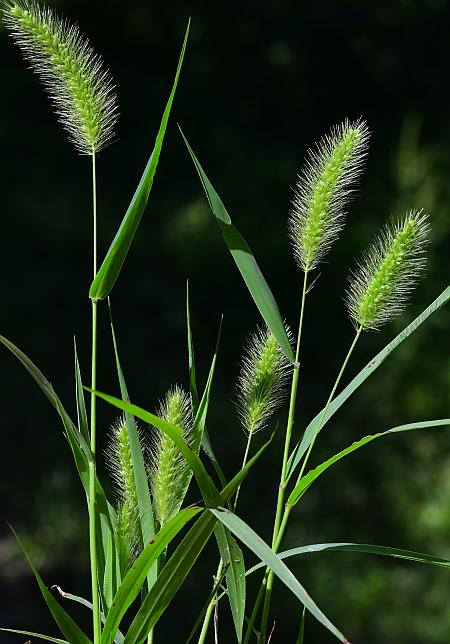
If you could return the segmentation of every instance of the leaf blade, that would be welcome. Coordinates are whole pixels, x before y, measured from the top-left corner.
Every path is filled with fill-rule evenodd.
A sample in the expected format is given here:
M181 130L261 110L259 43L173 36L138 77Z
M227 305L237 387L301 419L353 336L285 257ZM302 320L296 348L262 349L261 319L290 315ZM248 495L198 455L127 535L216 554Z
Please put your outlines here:
M448 426L450 425L450 419L439 419L439 420L410 423L398 426L383 432L372 435L368 435L353 443L328 459L307 473L302 478L292 491L288 499L288 503L292 506L296 504L307 490L318 477L334 464L346 456L373 441L391 434L414 430Z
M103 262L90 288L89 296L93 300L105 299L111 291L120 272L146 207L154 179L177 86L185 53L190 26L189 20L179 58L174 82L163 115L152 153L148 161L138 186L120 226Z
M301 440L296 446L290 456L288 463L288 468L287 481L288 481L309 447L317 432L319 425L322 430L328 421L346 401L363 383L366 379L372 375L375 371L389 356L395 349L413 333L430 317L450 301L450 286L448 286L437 298L370 361L366 365L331 403L326 414L322 420L323 409L318 413L308 425Z
M259 311L289 360L294 363L294 356L276 301L246 241L234 225L222 201L210 182L181 129L179 129L198 173L209 203L210 207L235 262Z
M181 511L169 521L144 549L136 560L124 579L114 598L112 605L107 617L101 640L102 644L108 644L116 632L123 616L129 607L138 595L141 587L150 569L167 546L187 523L202 510L198 506Z
M267 565L274 573L291 591L316 619L338 639L343 642L347 642L346 638L318 607L301 584L281 560L250 526L249 526L233 513L223 508L217 509L213 509L208 510L220 521Z

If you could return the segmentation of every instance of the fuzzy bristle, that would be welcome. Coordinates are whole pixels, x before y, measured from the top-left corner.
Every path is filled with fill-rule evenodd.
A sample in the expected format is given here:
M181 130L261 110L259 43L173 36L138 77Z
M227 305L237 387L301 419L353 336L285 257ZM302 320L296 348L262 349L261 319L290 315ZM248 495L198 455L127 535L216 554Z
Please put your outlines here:
M369 133L366 123L362 120L351 123L346 120L321 139L315 150L310 150L308 159L298 178L294 193L288 226L295 259L300 268L307 272L316 268L343 227L345 215L345 209L354 190L353 186L360 175L367 152Z
M346 301L350 316L355 326L365 330L378 328L402 311L425 266L425 249L428 242L429 225L427 215L422 211L411 211L401 220L388 224L365 253L356 270L350 275L350 284L347 292Z
M242 362L238 385L238 397L237 408L244 429L249 433L254 433L266 425L272 415L283 401L285 394L285 387L289 374L289 363L278 342L269 329L265 327L252 335L248 343Z
M152 460L150 471L150 480L155 514L161 527L179 511L186 491L186 483L189 479L189 466L173 441L165 434L154 428L155 438L151 444ZM180 387L175 385L166 395L160 406L157 415L161 418L182 429L184 439L190 444L192 440L191 436L193 424L191 397Z
M139 527L139 514L132 459L125 417L121 417L112 426L110 440L106 454L106 461L113 478L118 502L116 537L116 541L119 554L119 560L122 573L126 573L139 550L141 543L141 539Z
M68 133L71 140L80 153L91 155L105 147L111 140L117 118L117 106L113 83L108 71L104 68L102 60L93 50L88 40L80 34L78 27L57 16L52 9L40 5L34 0L6 0L3 4L4 23L34 71L40 78L49 94L60 121Z

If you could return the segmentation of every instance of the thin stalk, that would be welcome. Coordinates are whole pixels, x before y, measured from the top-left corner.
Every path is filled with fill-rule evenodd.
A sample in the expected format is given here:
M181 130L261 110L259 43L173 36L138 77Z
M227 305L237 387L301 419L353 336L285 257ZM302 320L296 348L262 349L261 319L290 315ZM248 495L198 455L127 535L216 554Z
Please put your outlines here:
M286 480L286 474L293 428L298 387L299 373L299 360L304 312L307 289L308 271L304 271L304 276L298 332L294 367L292 377L290 399L288 419L286 429L284 449L281 473L278 493L276 515L273 529L272 544L273 545L279 530L283 507L287 481Z
M310 455L317 437L324 423L327 412L336 392L338 386L351 356L362 331L362 325L357 330L355 336L344 360L327 401L315 433L304 458L300 472L297 479L296 486L303 476ZM274 573L270 571L267 576L266 590L261 629L261 634L262 642L266 641L265 640L270 607L271 595L274 579ZM277 535L272 545L272 549L277 553L281 544L288 521L292 506L286 503L282 521Z
M93 615L93 624L94 644L99 644L101 637L101 626L97 571L96 506L95 484L96 480L96 396L91 393L90 436L90 443L92 455L89 471L89 525L90 557ZM94 278L97 271L97 208L95 151L92 155L92 183L93 205L93 260ZM92 300L92 342L91 365L91 389L96 391L97 357L97 302Z
M245 452L244 455L241 467L241 471L245 466L246 465L250 448L253 435L253 432L249 432L248 435ZM233 512L236 512L237 505L241 486L241 484L240 484L237 489L234 501L233 510Z
M295 359L291 385L291 389L288 418L286 430L283 457L277 501L277 505L272 538L272 547L273 549L279 533L282 520L285 495L287 482L286 477L295 413L297 397L299 376L299 360L303 322L306 296L307 290L308 270L304 270L304 275L297 340ZM265 591L265 607L270 604L271 587L269 584L270 575L268 568L266 571L262 586ZM257 611L262 597L261 593L259 593L255 607ZM267 622L267 617L263 611L262 626ZM265 626L261 631L265 637Z
M198 640L198 644L205 644L206 639L209 626L212 617L217 603L217 595L211 601L207 609L203 623L201 632ZM219 579L222 573L223 565L223 561L221 558L220 560L215 579Z
M217 603L217 597L213 597L210 602L203 621L202 630L198 642L200 644L203 642L208 630L211 619L214 613L214 609ZM249 431L241 469L243 469L247 462L249 452L253 435L253 433ZM216 574L215 579L219 579L223 569L223 561L221 557ZM237 490L234 501L233 510L235 513L237 505L240 489L240 484Z

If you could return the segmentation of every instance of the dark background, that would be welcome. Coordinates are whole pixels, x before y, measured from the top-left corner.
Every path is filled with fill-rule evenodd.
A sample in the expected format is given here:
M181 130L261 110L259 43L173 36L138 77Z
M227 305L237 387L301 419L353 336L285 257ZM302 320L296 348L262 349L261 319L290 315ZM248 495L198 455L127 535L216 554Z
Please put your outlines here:
M172 80L187 18L192 15L191 37L150 203L112 298L124 366L132 399L153 411L171 383L187 384L184 298L186 279L190 278L193 321L200 383L204 384L221 313L225 322L209 420L210 433L227 475L232 476L241 461L245 438L238 425L232 401L242 346L260 319L215 225L175 124L181 125L237 225L250 244L288 322L297 325L301 276L292 259L285 228L292 187L308 147L333 125L346 117L367 119L372 133L370 154L359 197L352 203L346 228L321 269L321 277L310 296L306 313L302 389L296 436L324 402L353 333L343 302L349 266L390 214L421 206L430 212L433 232L427 274L402 317L361 341L346 376L350 378L448 284L450 132L448 83L450 11L446 0L392 0L376 3L317 1L166 2L62 1L50 3L78 24L104 58L116 81L121 112L117 142L99 156L98 177L101 257L108 248L149 155ZM88 381L90 308L87 293L91 278L90 165L67 142L36 79L2 29L0 36L3 87L0 117L2 250L0 255L1 333L16 343L42 368L69 409L73 410L73 335L77 337L84 378ZM58 584L70 592L89 595L87 525L83 494L55 414L22 367L5 351L0 354L1 455L0 625L56 633L35 583L5 523L9 520L25 539L48 585ZM450 558L450 437L445 429L389 438L341 462L308 493L294 514L285 546L331 541L353 541L398 546ZM346 553L325 553L289 563L323 610L355 643L440 644L450 641L449 571L396 560ZM450 369L448 334L450 311L443 309L396 352L335 417L318 442L314 463L360 437L405 422L448 416ZM183 643L208 592L218 556L212 544L158 628L158 641ZM270 537L282 443L281 431L272 449L251 475L240 498L240 514L266 538ZM293 642L300 608L281 584L275 594L276 642ZM106 308L101 306L99 387L117 393ZM334 638L308 617L306 642L331 642ZM103 403L100 407L100 451L115 413ZM222 643L233 640L229 614L223 609ZM20 642L25 638L2 635L2 642ZM72 612L88 622L86 609Z

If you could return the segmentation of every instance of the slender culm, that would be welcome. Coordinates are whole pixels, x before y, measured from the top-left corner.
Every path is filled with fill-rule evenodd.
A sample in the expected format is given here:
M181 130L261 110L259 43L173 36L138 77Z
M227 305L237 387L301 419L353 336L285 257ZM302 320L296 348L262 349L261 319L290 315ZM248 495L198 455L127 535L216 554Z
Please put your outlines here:
M322 138L315 149L309 151L309 156L304 167L299 176L294 192L288 226L295 259L300 268L306 272L315 269L338 235L344 224L345 210L351 195L354 191L354 185L361 173L368 146L369 132L364 121L350 122L346 120L340 125L333 128L330 133Z
M289 376L289 363L276 339L266 326L252 335L246 349L242 362L238 385L238 395L237 408L244 429L250 434L256 432L264 426L285 398L286 387Z
M425 263L425 249L428 242L429 225L426 213L412 210L401 220L387 224L363 256L356 271L351 274L349 288L347 292L346 301L350 316L355 326L365 330L378 328L401 312L424 269Z
M154 428L154 438L151 448L150 482L155 513L161 527L178 512L181 506L186 489L186 481L189 477L189 466L175 444L167 435ZM180 386L174 386L166 395L157 413L158 416L182 429L184 438L189 444L192 440L192 429L193 423L191 398Z
M117 118L117 106L113 83L108 71L104 68L102 60L93 50L88 40L80 34L78 27L59 17L49 8L41 6L33 0L6 0L3 4L4 23L34 71L39 76L50 96L56 112L75 147L80 153L90 155L99 151L111 140Z
M112 427L110 441L106 454L106 459L114 481L118 500L117 517L116 540L119 556L120 567L122 574L126 573L133 561L140 548L139 522L138 505L130 446L125 418L121 417Z

